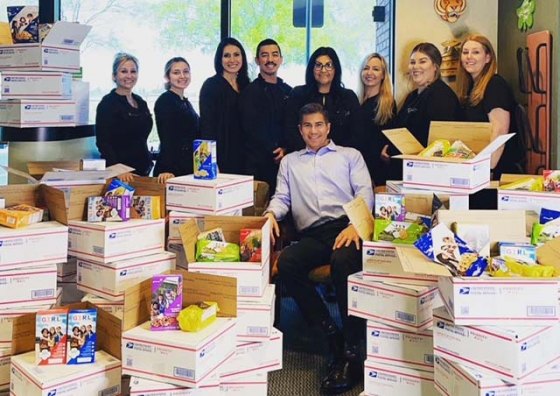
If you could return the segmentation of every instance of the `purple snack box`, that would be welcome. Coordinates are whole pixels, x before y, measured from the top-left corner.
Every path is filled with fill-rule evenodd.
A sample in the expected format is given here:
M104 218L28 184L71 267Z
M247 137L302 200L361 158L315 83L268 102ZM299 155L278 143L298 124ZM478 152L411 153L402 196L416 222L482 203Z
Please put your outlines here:
M151 330L157 331L168 330L178 330L179 328L177 317L182 308L182 275L154 275L152 281L152 296L150 308L151 318Z

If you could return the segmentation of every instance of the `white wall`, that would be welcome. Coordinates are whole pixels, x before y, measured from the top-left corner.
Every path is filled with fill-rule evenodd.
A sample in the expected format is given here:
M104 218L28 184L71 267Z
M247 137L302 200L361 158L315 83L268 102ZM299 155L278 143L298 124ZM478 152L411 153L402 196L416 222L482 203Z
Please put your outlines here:
M420 42L431 42L443 51L442 42L455 38L461 39L467 34L475 33L482 34L489 38L497 53L498 21L498 0L466 0L467 7L464 13L456 23L450 23L443 21L434 9L433 0L397 0L395 12L395 94L398 104L412 87L407 81L408 63L410 52L414 46Z

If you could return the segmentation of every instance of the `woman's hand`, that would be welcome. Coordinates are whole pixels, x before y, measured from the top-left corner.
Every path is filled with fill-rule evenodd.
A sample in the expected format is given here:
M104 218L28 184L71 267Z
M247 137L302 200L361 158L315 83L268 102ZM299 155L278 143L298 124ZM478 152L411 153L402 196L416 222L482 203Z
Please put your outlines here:
M388 145L385 145L382 150L380 156L380 158L383 162L388 163L390 162L390 156L388 152Z
M162 184L163 184L169 179L174 177L176 176L172 173L166 172L162 173L161 172L158 176L158 182Z
M118 176L117 178L123 182L128 183L132 182L134 179L134 175L130 172L128 172Z

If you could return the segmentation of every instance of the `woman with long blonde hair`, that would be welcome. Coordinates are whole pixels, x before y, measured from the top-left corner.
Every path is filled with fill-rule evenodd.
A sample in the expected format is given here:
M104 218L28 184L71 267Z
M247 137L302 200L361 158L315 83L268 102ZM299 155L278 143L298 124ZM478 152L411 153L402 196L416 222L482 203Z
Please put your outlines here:
M365 57L361 65L360 80L358 86L358 96L361 107L361 113L363 125L361 129L362 135L359 140L359 148L365 160L372 178L376 186L385 184L388 174L388 161L382 160L381 152L389 143L382 133L382 129L390 129L390 123L396 114L396 104L394 99L391 79L386 60L377 53L371 53Z
M462 106L464 120L475 122L490 122L492 126L492 140L498 136L512 132L519 132L515 121L514 113L517 105L511 88L504 78L497 74L497 65L496 56L491 43L485 36L474 34L464 39L461 48L461 59L457 74L457 94ZM494 152L491 159L491 164L494 179L499 179L502 173L525 173L526 153L521 134L518 133L503 146Z

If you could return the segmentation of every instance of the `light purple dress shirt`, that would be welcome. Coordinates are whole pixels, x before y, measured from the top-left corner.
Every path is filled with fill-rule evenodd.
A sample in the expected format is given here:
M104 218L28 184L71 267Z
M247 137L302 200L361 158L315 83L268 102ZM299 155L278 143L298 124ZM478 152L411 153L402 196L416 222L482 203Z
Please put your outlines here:
M362 196L371 211L373 207L373 191L371 179L364 160L360 152L353 148L338 146L331 140L329 144L315 152L307 148L299 151L290 153L282 159L278 173L276 191L266 211L273 212L277 220L282 220L291 209L297 230L301 231L313 226L319 225L346 215L343 206L358 196Z

